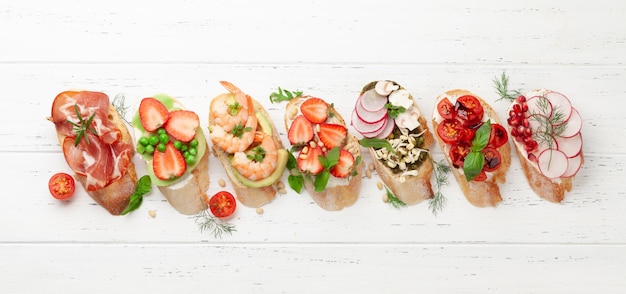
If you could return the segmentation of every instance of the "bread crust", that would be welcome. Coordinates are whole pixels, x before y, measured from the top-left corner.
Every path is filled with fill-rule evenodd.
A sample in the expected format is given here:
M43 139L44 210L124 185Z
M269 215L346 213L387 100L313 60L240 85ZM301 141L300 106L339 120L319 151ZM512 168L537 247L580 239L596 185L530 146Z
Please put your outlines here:
M238 180L234 173L234 168L231 163L228 152L225 151L213 144L213 150L215 155L219 160L224 168L227 175L235 191L236 196L240 203L247 207L258 208L273 201L276 197L278 189L277 185L280 179L276 180L273 184L268 186L255 188L246 186ZM272 133L272 138L278 150L284 148L275 125L270 121L273 130ZM255 111L261 112L265 117L270 118L269 114L259 102L251 98ZM214 118L209 115L209 125L214 125L215 123ZM231 95L229 94L220 94L223 95Z
M338 211L353 205L358 200L362 179L362 170L364 165L362 161L355 169L357 174L346 179L342 179L343 184L338 184L326 187L323 191L316 192L313 181L311 177L305 175L304 187L316 204L325 210L330 211ZM292 115L298 112L298 109L303 102L312 96L301 96L293 99L289 100L286 106L285 119L285 126L287 130L290 128L290 123L293 119ZM353 135L348 132L346 144L343 148L351 153L356 158L361 155L358 139ZM333 123L340 124L346 126L345 121L335 108L331 108Z
M494 171L488 179L484 181L467 181L464 174L461 169L454 168L445 143L441 139L437 134L436 139L463 193L468 201L473 205L479 207L484 207L495 206L502 201L502 197L500 193L499 184L506 182L506 173L510 166L511 160L511 151L508 142L496 149L500 152L502 161L500 167ZM457 89L446 91L443 95L450 97L459 97L463 95L471 95L477 98L483 107L485 115L490 118L492 122L500 124L499 117L493 108L483 99L467 90ZM434 131L439 126L434 116L432 120ZM436 104L433 114L437 113Z

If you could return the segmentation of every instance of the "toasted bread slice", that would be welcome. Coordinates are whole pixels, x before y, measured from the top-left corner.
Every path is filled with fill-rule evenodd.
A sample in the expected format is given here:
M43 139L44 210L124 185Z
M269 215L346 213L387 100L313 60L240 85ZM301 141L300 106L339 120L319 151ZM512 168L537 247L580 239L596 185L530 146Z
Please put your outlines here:
M370 147L368 149L375 168L379 176L383 182L399 200L408 205L415 205L425 200L433 198L434 194L432 188L430 179L433 171L433 165L427 153L419 154L424 157L420 160L418 167L412 170L410 164L405 171L391 168L388 164L386 159L382 158L376 154L377 149ZM413 146L422 152L428 152L434 142L433 137L419 107L413 97L409 93L409 98L413 101L412 106L419 112L417 128L413 131L403 128L404 132L420 133L423 141L420 146ZM365 92L374 88L379 81L375 81L367 84L361 91L361 95ZM400 127L394 123L394 128L390 135L394 137L401 133ZM405 90L401 85L391 81L381 81L393 83L395 89Z
M495 206L503 200L500 193L499 184L506 182L506 174L511 162L510 145L507 143L497 148L501 156L501 166L493 172L487 172L487 179L482 181L477 181L473 180L468 182L463 171L463 167L455 168L449 154L449 147L438 135L434 135L441 149L452 170L459 185L467 200L476 207L484 207ZM432 121L434 130L437 130L438 126L442 119L438 114L437 103L442 99L448 97L453 105L457 98L466 95L470 95L476 97L483 107L485 119L490 118L491 122L500 124L499 117L493 108L483 99L467 90L455 89L446 92L438 97L433 112L433 117Z
M304 186L316 204L325 210L330 211L339 211L354 204L358 200L362 179L363 162L361 161L354 169L357 174L344 178L337 178L331 175L327 187L322 191L315 191L314 181L311 176L305 175ZM289 130L291 124L300 111L299 109L303 102L314 97L308 96L300 96L289 100L286 106L285 121L286 130ZM356 137L348 132L346 141L342 148L352 154L355 159L361 156L360 146ZM327 122L346 126L345 121L335 108L330 107L330 114Z

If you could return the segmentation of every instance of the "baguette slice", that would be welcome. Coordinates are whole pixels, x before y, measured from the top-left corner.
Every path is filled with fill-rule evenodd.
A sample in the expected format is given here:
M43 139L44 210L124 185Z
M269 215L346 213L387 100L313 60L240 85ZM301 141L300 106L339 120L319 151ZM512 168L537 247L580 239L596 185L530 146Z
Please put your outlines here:
M208 170L209 162L209 155L210 151L206 139L198 141L203 145L205 150L202 157L196 158L197 164L191 171L186 171L182 176L175 180L169 181L159 181L152 170L152 161L151 157L143 157L146 163L146 170L151 177L153 183L165 197L170 205L181 214L192 215L207 209L206 195L210 182ZM171 105L170 111L180 109L184 109L180 101L167 95L158 94L151 97L164 102L167 105ZM137 139L144 135L144 131L139 116L139 107L138 106L133 121ZM205 137L199 126L195 132L202 133L196 135L196 139L200 136Z
M235 191L236 196L240 203L247 207L256 208L260 207L273 201L276 197L277 191L279 190L278 186L286 165L286 159L282 164L279 160L275 169L271 176L265 179L265 183L259 183L264 181L258 181L243 183L246 179L236 171L232 164L231 159L232 155L216 145L214 140L213 149L215 155L221 163ZM265 128L271 128L271 138L279 153L282 152L286 155L280 136L267 111L259 102L254 99L250 98L257 118L261 117L263 121L260 120L256 130L252 130L252 132L261 131ZM213 116L211 111L209 111L209 130L211 131L212 127L216 125L215 117ZM220 82L228 89L234 91L241 91L233 85L227 82ZM212 102L217 101L220 96L227 96L235 94L231 92L218 95ZM267 134L269 131L262 131Z
M92 190L88 190L87 176L79 173L75 172L74 176L82 185L89 196L112 215L120 215L127 206L130 200L130 196L134 193L137 180L137 176L134 163L130 159L125 169L126 170L120 171L124 174L120 178L112 182L100 189ZM114 106L109 102L106 117L120 133L119 141L130 146L130 157L131 159L134 152L132 146L132 138L126 126ZM92 94L108 100L108 96L103 93L83 91L85 92L74 92L68 91L60 93L53 104L53 115L48 119L54 122L55 111L55 107L63 103L57 103L57 99L64 99L67 97L75 97L81 95L88 95L88 99L93 99ZM56 120L55 124L57 127L57 137L60 145L63 146L67 136L60 130L65 122Z
M313 199L316 204L325 210L330 211L339 211L354 204L358 200L362 179L363 162L361 160L355 168L356 174L347 178L337 178L331 175L328 184L324 190L319 192L315 190L314 179L309 175L305 175L304 180L304 187ZM292 99L287 102L285 116L285 126L288 131L293 121L300 111L299 109L303 102L314 97L308 96L300 96ZM359 143L357 138L348 132L346 141L342 148L352 154L355 159L361 157L361 152ZM330 107L330 113L327 122L346 126L345 121L335 108Z
M383 182L399 200L408 205L414 205L428 199L433 198L434 194L432 188L430 179L433 171L433 163L427 158L423 159L415 171L407 170L409 172L417 172L414 175L403 172L396 172L388 166L385 159L378 159L376 148L370 147L368 149L375 168L379 176ZM428 151L434 142L433 136L428 128L427 122L413 97L409 93L409 97L413 102L412 106L417 110L418 116L418 130L424 132L421 136L424 140L421 146L414 146L417 148ZM374 89L378 81L374 81L366 85L360 93L361 95L368 90ZM379 81L382 83L392 83L397 89L406 90L398 84L391 81ZM396 123L391 133L400 134L400 127ZM409 130L405 128L403 129L408 132ZM384 132L381 136L385 136Z
M506 182L506 174L511 162L510 156L511 151L508 142L496 149L500 152L501 158L501 166L493 172L487 172L488 176L487 180L481 181L467 181L462 167L455 168L449 154L449 148L445 142L443 142L439 135L435 135L438 143L456 178L459 185L467 200L473 205L479 207L484 207L495 206L503 200L500 193L499 184ZM438 97L433 112L433 129L437 130L440 121L438 116L437 103L443 98L448 97L453 104L456 99L464 95L470 95L476 97L481 104L484 110L485 119L488 118L494 123L500 124L499 117L493 108L484 100L478 96L466 90L458 89L454 89L446 92Z
M567 176L554 178L548 177L541 172L537 163L529 160L529 152L527 152L523 143L513 139L515 148L525 175L532 190L539 196L544 199L554 203L559 203L563 201L565 197L565 193L571 191L574 177L584 162L584 156L582 150L582 138L580 144L580 149L579 153L572 156L569 160L572 169ZM524 97L524 101L534 97L544 97L549 100L550 95L556 95L556 97L565 97L561 94L547 89L539 89L527 92ZM519 98L510 106L509 111L513 110L515 104L521 104ZM509 118L509 133L514 128ZM538 148L537 150L531 152L536 156L539 152ZM570 133L570 138L575 136ZM580 117L575 118L580 120Z

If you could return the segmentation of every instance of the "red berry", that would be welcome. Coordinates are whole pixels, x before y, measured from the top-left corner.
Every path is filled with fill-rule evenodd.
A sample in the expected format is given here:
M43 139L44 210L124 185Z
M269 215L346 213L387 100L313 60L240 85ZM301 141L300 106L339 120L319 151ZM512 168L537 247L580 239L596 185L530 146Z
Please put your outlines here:
M521 107L522 112L527 112L528 110L528 104L526 102L522 102Z
M318 136L321 142L329 149L342 145L345 140L347 136L347 130L344 126L337 124L320 124L319 127Z
M188 142L192 140L195 136L198 128L200 124L198 115L192 111L184 110L176 110L169 113L169 117L165 126L166 131L173 137L183 142Z
M300 109L302 113L310 122L315 123L320 123L325 122L328 116L329 108L328 104L323 100L319 98L309 98L301 104Z
M355 162L354 156L346 150L341 149L340 152L340 156L337 164L330 169L330 173L334 176L338 178L343 178L347 177L351 174L352 168Z
M518 104L514 104L513 107L513 111L517 113L519 113L521 110L521 106Z
M168 111L164 104L158 100L151 97L142 99L140 103L138 110L141 122L143 127L146 131L151 132L155 131L159 128L164 125L168 118Z
M516 101L522 103L520 102L524 102L526 101L526 97L522 95L520 95L516 100Z
M290 127L288 131L288 139L292 145L297 145L306 144L313 138L314 134L312 125L310 121L306 119L303 115L300 115L295 118Z

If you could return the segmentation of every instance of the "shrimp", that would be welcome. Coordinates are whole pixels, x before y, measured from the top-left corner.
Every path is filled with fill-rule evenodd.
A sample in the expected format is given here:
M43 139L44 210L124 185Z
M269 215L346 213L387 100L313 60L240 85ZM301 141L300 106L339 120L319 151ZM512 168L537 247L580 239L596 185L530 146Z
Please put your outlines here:
M266 178L272 174L276 167L278 159L278 154L276 145L271 136L257 131L256 140L262 141L259 145L245 152L239 152L235 153L232 159L232 164L236 171L247 178L254 181Z
M234 126L217 124L212 127L211 136L211 140L216 146L229 153L241 152L247 149L253 143L255 136L255 132L257 128L258 122L253 105L252 98L244 93L229 82L221 82L224 87L234 94L237 99L245 99L245 102L241 103L242 109L238 112L244 112L241 110L246 109L246 117L245 121L240 120L235 122Z
M249 108L253 108L253 105L247 100L248 96L238 88L229 82L223 81L219 82L233 95L224 94L217 97L212 101L210 109L211 115L214 119L216 125L221 126L226 132L230 132L236 125L241 124L243 125L248 119L249 115Z

